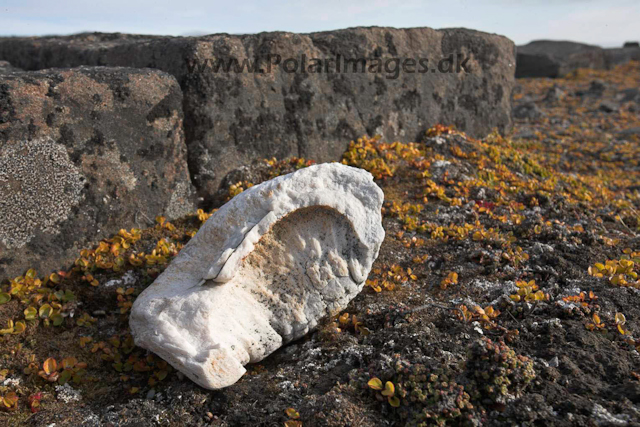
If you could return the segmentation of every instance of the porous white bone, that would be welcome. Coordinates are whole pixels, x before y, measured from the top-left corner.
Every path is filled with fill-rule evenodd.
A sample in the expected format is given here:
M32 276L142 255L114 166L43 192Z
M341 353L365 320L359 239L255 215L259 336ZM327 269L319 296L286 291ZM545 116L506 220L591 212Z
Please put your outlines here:
M382 192L368 172L336 163L308 167L252 187L238 195L213 214L158 278L138 296L132 308L130 324L136 344L154 352L204 388L217 389L234 384L245 372L243 365L261 360L286 343L299 338L315 327L321 318L341 311L362 288L385 235L381 222Z

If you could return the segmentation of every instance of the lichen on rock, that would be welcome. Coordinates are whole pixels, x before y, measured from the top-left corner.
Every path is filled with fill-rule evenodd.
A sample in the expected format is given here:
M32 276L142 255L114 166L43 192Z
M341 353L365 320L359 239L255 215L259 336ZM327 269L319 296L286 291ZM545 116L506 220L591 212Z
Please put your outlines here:
M160 71L128 68L82 67L71 69L57 69L0 73L0 170L2 174L0 194L0 215L4 222L0 230L0 280L17 277L32 268L42 273L69 267L77 257L79 248L90 246L120 230L149 225L156 216L161 215L171 220L194 210L194 195L188 169L182 119L182 94L176 79Z
M6 146L0 153L0 218L3 218L3 226L0 232L0 240L9 249L24 247L39 231L52 234L57 232L57 224L67 219L73 207L81 201L83 185L85 179L70 159L65 147L48 138L38 140L21 142Z
M203 387L215 389L234 384L245 372L243 365L261 360L286 343L301 337L316 327L322 317L339 313L363 287L384 237L381 221L382 192L367 171L334 163L312 166L250 188L234 198L213 215L158 279L138 297L132 309L130 324L137 345L152 350Z

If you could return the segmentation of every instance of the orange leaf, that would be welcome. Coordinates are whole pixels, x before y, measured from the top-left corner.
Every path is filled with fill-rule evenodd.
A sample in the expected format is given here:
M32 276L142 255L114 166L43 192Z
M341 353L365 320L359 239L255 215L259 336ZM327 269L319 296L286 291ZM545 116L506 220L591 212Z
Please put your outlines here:
M46 374L49 375L55 371L57 370L57 363L55 359L53 358L48 358L44 363L43 365L43 369Z

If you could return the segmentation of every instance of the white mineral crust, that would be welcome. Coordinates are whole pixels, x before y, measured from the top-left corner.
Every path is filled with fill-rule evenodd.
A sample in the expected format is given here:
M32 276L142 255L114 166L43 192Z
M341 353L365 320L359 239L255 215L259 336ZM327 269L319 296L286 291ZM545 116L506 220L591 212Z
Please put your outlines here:
M215 390L233 384L245 373L244 365L260 361L287 342L300 338L316 326L322 317L338 313L361 291L384 237L381 221L382 192L368 172L336 163L312 166L252 187L238 195L212 215L162 274L136 300L129 320L136 344L156 353L201 386Z

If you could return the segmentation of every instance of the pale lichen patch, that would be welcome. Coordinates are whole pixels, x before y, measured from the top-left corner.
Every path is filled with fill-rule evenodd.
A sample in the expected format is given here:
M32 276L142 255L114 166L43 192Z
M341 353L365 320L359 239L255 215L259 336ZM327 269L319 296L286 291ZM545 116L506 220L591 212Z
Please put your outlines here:
M188 214L193 210L192 204L190 200L193 192L191 186L186 182L178 182L176 185L172 193L167 207L165 210L166 216L170 219L178 218Z
M47 138L33 141L24 141L4 147L0 152L0 216L3 220L3 225L0 231L0 240L8 249L24 247L38 231L51 234L57 233L59 223L67 219L73 207L79 204L82 197L84 179L79 170L71 161L65 147Z

